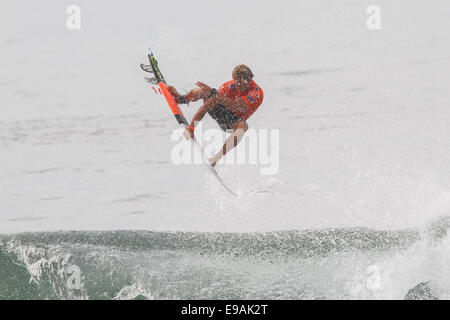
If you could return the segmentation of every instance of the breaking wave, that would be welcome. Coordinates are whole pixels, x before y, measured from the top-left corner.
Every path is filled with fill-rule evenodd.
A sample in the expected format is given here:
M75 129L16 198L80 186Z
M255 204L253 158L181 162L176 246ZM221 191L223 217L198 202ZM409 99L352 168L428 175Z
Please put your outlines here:
M259 233L201 233L130 231L29 233L0 236L0 299L404 299L448 299L450 295L450 242L447 232L450 224L448 217L439 220L425 230L379 231L361 228Z

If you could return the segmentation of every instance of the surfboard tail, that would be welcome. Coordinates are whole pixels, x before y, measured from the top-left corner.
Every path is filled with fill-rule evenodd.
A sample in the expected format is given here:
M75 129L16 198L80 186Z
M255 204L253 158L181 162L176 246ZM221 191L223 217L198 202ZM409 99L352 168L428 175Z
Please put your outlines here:
M148 57L150 64L146 65L141 64L141 69L153 75L154 76L150 78L146 78L146 81L152 84L158 84L159 87L164 96L166 101L168 104L178 123L185 126L189 125L180 108L178 104L175 99L170 92L167 84L159 68L158 63L152 52L149 47Z

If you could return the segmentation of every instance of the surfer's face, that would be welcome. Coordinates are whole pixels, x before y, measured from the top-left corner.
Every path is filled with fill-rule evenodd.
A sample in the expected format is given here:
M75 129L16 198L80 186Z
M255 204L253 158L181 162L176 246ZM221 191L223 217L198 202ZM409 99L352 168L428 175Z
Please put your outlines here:
M252 82L252 80L248 78L233 76L234 83L240 92L245 92L249 90L251 86Z

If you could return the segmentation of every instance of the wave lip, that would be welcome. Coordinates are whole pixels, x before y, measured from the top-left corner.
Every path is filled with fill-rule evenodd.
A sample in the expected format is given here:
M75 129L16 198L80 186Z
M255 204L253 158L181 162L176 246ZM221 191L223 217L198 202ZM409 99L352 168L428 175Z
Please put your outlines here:
M419 240L423 237L420 231L414 230L390 231L377 231L365 228L353 228L351 229L333 229L302 231L285 231L262 233L214 233L192 232L162 232L140 231L108 231L88 232L82 231L43 233L26 233L3 237L3 241L17 241L23 244L39 244L43 245L62 244L84 244L132 249L151 250L191 250L207 253L242 255L266 255L285 256L296 255L306 257L318 255L325 255L331 252L376 250L381 251L393 248L404 248Z

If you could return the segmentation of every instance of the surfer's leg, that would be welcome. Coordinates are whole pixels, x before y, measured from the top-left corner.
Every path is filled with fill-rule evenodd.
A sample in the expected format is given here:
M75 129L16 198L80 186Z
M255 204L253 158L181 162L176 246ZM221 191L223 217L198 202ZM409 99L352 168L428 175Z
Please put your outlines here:
M242 139L245 135L245 134L248 129L248 125L245 120L239 120L233 124L231 128L233 131L229 137L226 140L221 150L212 158L210 160L211 165L214 166L219 162L221 158L225 155L232 149L237 146Z
M202 120L205 114L211 110L212 110L215 105L213 104L213 100L211 99L207 99L203 100L205 101L204 103L198 110L195 114L192 120L191 124L193 124Z
M214 107L214 103L213 99L207 99L205 103L201 106L195 114L189 125L185 130L183 134L186 138L186 139L190 139L194 137L194 129L198 122L199 122L203 119L204 115L208 112Z

